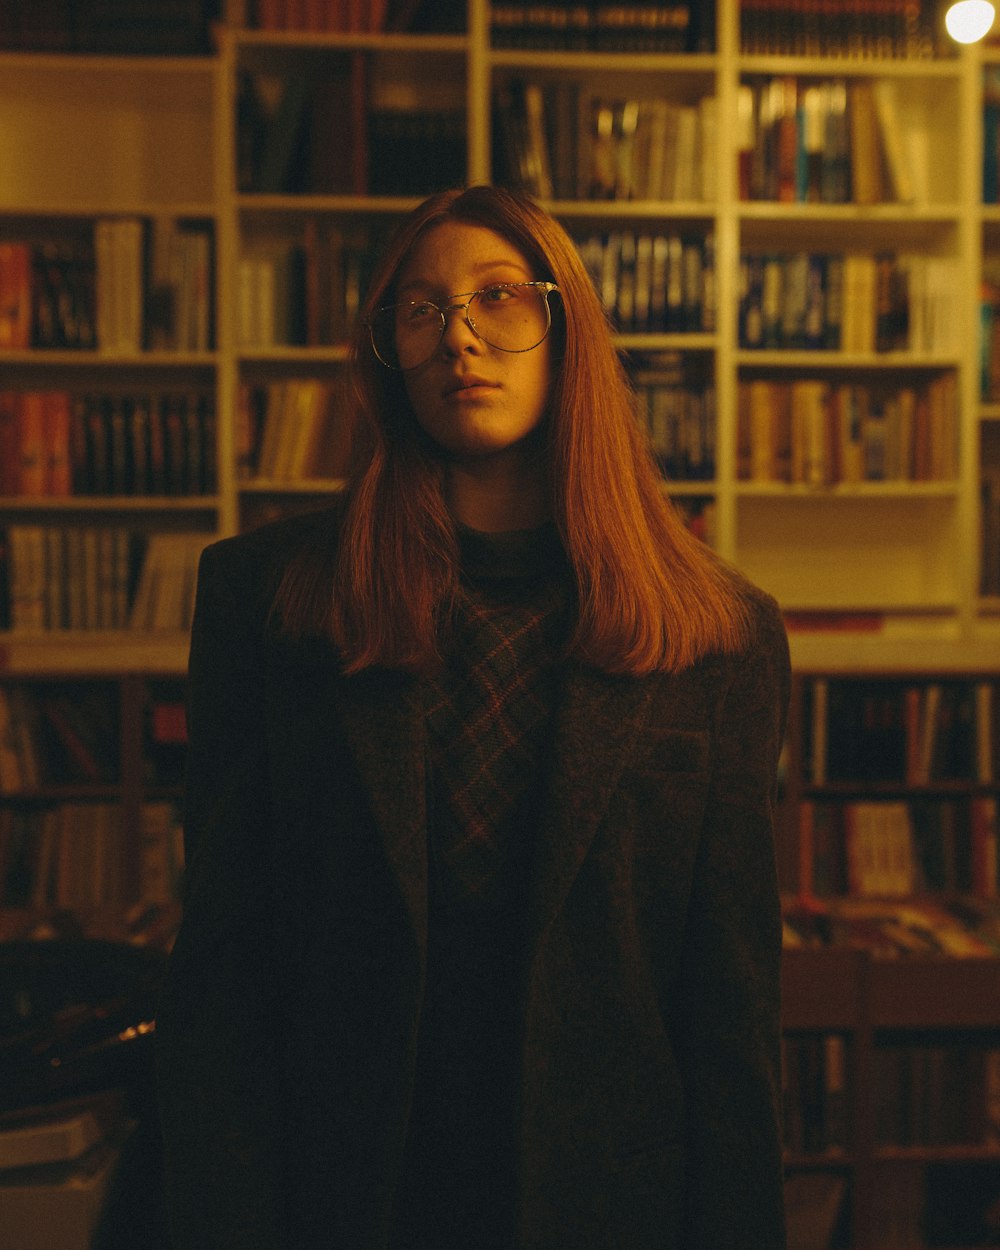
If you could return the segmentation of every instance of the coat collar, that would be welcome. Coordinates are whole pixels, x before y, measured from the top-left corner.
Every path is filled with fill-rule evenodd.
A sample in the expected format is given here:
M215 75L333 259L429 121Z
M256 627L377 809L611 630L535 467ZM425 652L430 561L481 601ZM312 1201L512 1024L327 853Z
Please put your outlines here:
M622 773L647 722L653 691L652 680L614 677L571 664L563 680L556 716L553 764L533 862L528 901L527 933L531 950L562 905L583 862ZM339 682L339 714L374 814L388 862L395 873L421 946L425 948L427 929L427 873L425 783L425 732L419 683L412 678L382 672L365 674Z
M581 867L623 773L647 724L653 693L653 682L647 679L615 677L578 665L571 665L564 679L556 717L554 755L547 796L535 851L528 904L528 949L534 949L550 922L558 914Z

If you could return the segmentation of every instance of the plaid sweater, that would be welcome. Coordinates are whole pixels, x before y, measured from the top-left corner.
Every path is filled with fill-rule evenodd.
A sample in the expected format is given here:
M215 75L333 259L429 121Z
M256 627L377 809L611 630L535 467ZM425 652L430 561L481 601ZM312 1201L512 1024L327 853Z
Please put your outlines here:
M509 1250L514 1201L514 1132L521 1005L521 926L525 877L537 828L557 686L557 656L565 634L569 596L565 557L552 526L504 536L462 532L463 587L442 671L426 683L430 881L427 972L409 1136L396 1198L392 1250Z
M537 530L495 535L460 530L464 578L443 669L426 684L426 712L429 747L429 804L432 860L439 884L453 904L476 906L495 904L513 887L530 847L530 830L543 777L556 691L556 660L566 630L567 585L565 558L552 525Z

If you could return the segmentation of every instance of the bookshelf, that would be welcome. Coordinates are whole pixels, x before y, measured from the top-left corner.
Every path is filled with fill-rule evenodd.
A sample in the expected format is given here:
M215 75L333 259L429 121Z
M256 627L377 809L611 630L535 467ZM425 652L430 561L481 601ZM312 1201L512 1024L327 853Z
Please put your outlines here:
M714 21L684 27L684 6L667 6L657 27L594 7L590 27L553 33L541 11L471 0L383 31L249 26L236 5L215 32L215 54L170 57L1 52L0 244L28 245L39 290L77 268L111 281L95 253L139 230L154 264L140 292L147 314L140 341L104 327L104 344L41 335L0 347L6 397L58 392L103 411L70 424L133 428L201 461L196 470L119 487L120 479L38 495L3 484L4 522L28 528L120 524L134 536L136 562L153 533L229 534L289 508L311 507L338 488L344 464L335 420L344 379L345 337L377 241L422 194L445 182L506 178L538 191L578 240L605 295L678 503L719 550L777 596L789 613L796 664L943 666L951 653L987 666L1000 643L997 549L998 402L984 385L976 292L1000 260L1000 211L980 196L996 48L952 51L916 25L897 43L838 28L850 51L839 55L829 30L820 55L803 22L788 44L766 43L757 7L719 0ZM155 638L137 621L127 649L182 651L183 629ZM64 628L42 639L72 667L77 630ZM29 630L5 630L7 653L41 653Z
M176 921L176 888L181 868L179 800L181 796L184 743L183 679L174 673L149 671L143 673L91 672L70 682L53 673L0 678L0 840L3 892L0 896L0 940L22 936L27 927L43 918L42 932L65 937L83 931L92 936L155 943L168 938Z
M126 811L125 893L139 888L142 804L175 798L173 785L149 779L144 700L183 681L193 559L201 542L328 499L343 479L337 415L346 362L345 338L377 240L426 192L445 182L513 179L536 191L581 243L631 369L671 496L710 543L778 597L788 616L796 680L780 844L783 886L792 899L805 894L802 817L867 802L932 803L964 819L995 783L952 777L914 791L907 778L810 779L811 684L962 685L1000 668L1000 353L980 349L980 327L1000 304L1000 190L988 193L1000 47L947 48L918 5L910 29L876 34L842 23L819 38L791 5L778 42L764 3L655 6L661 25L630 22L641 6L569 6L563 31L550 27L557 6L491 5L485 0L411 6L416 20L383 30L295 29L230 0L207 55L173 56L0 51L0 287L30 249L39 292L80 270L94 332L75 339L54 313L14 340L17 312L0 319L0 438L10 437L12 396L65 394L91 476L0 482L0 522L9 574L0 601L0 685L36 690L59 683L82 703L95 682L120 712L119 770L99 798ZM799 1070L835 1068L844 1126L834 1153L802 1135L788 1161L809 1203L830 1208L833 1246L905 1242L904 1214L920 1208L945 1168L999 1172L994 1146L908 1147L879 1141L871 1103L883 1058L904 1042L921 1048L1000 1046L1000 1015L966 1018L962 1004L995 1002L996 961L918 956L883 964L862 951L792 951L786 969L787 1027ZM32 568L86 566L67 554L67 534L126 535L126 618L54 607L48 581L21 581L16 598L34 603L13 623L11 530ZM156 263L139 287L147 315L141 335L127 313L100 338L91 288L109 234L121 262L136 223ZM0 794L0 813L85 800L42 787L30 797ZM874 1224L881 1190L899 1195L897 1229ZM150 472L153 432L175 472ZM137 280L124 261L117 270L127 311ZM166 598L141 589L149 556ZM106 470L96 473L93 441L103 430ZM817 117L830 143L815 146Z
M1000 1020L995 1009L1000 969L994 938L1000 913L997 866L998 746L995 732L1000 680L980 671L820 672L795 674L779 858L786 914L785 992L787 1161L791 1196L799 1192L832 1221L817 1244L844 1246L987 1245L994 1236L990 1208L1000 1190L997 1090L1000 1082Z
M219 210L214 157L220 66L212 56L152 57L3 52L0 63L0 270L5 292L16 292L19 307L4 317L0 418L3 458L5 668L40 662L42 668L128 667L139 654L173 666L184 647L184 610L150 630L129 630L131 607L152 538L215 534L221 521L216 463L220 380L212 292Z
M784 1045L787 1201L790 1245L848 1247L987 1246L995 1239L994 1203L1000 1186L1000 1153L997 1146L996 1088L1000 1038L994 1006L998 989L996 960L943 960L879 961L861 950L787 951L784 963L785 1030Z

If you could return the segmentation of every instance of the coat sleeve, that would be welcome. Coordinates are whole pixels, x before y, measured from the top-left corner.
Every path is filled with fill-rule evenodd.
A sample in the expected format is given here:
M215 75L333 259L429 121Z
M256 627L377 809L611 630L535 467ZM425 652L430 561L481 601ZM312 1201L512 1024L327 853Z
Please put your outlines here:
M259 628L252 625L255 614L223 578L227 542L205 550L200 567L189 667L184 913L157 1016L157 1058L160 1112L165 1151L167 1198L174 1250L265 1250L280 1248L279 1188L273 1152L276 1117L272 1020L276 1009L275 947L270 930L268 773L261 702Z
M780 1107L780 973L781 925L774 852L773 815L778 760L784 733L790 681L787 640L776 604L767 599L760 608L756 640L751 652L734 660L723 697L717 701L716 750L708 808L697 860L683 953L676 1046L687 1094L687 1250L778 1250L785 1245Z

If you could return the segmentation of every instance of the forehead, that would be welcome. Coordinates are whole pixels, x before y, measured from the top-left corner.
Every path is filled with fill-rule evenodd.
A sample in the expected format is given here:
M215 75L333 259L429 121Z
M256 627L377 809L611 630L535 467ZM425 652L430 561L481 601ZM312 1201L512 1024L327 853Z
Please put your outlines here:
M399 269L396 286L398 291L433 288L449 294L473 289L490 280L524 280L533 277L532 266L520 249L496 232L486 227L469 223L446 221L432 227L419 237Z

